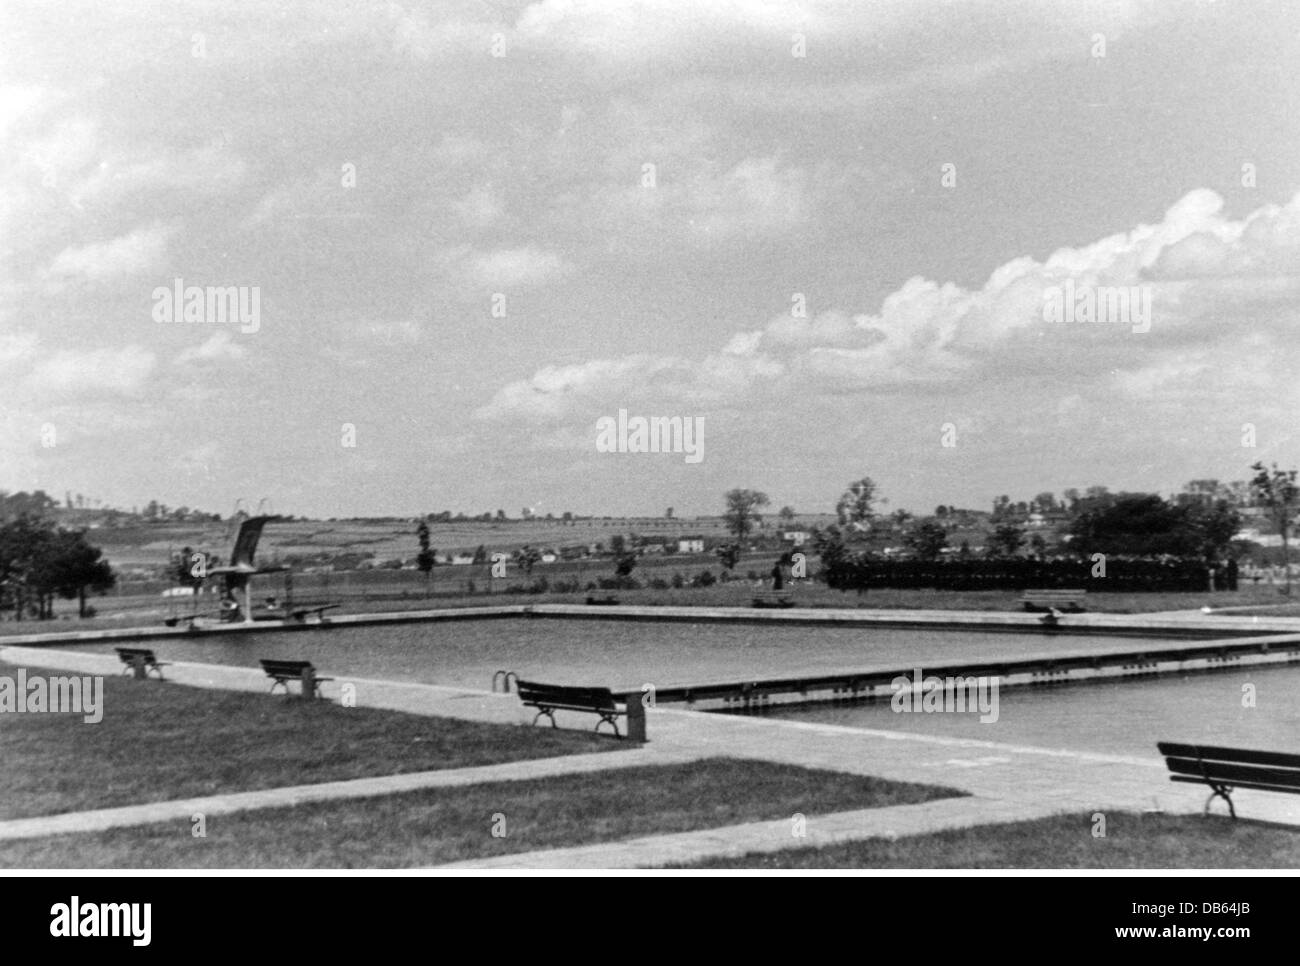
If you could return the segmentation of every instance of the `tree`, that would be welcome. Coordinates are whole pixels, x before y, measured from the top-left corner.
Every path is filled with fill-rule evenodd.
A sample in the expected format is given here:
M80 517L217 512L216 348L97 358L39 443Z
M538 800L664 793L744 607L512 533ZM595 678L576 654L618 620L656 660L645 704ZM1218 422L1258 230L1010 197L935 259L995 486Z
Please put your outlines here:
M1268 509L1282 539L1283 555L1285 574L1285 592L1289 595L1291 591L1289 552L1289 533L1291 521L1300 491L1296 484L1297 470L1282 471L1274 463L1267 469L1262 462L1257 462L1250 468L1256 472L1250 483L1252 491L1260 502Z
M1035 496L1034 503L1040 512L1049 512L1055 509L1056 503L1054 494L1050 492L1043 492Z
M22 620L32 596L36 596L38 616L44 617L44 598L37 589L43 580L41 570L48 553L48 547L53 538L53 526L48 520L23 512L15 519L0 527L0 588L5 598L14 604L15 620Z
M841 526L852 525L861 530L874 516L874 504L877 498L877 485L868 477L864 477L859 480L852 482L841 496L836 506L836 513Z
M525 545L515 553L514 558L515 562L519 565L526 575L530 576L534 566L540 561L541 555L538 549Z
M86 593L88 589L101 593L115 585L115 575L107 562L101 559L102 550L89 544L86 540L84 532L59 529L50 547L51 556L50 565L52 580L49 588L65 599L77 598L79 603L79 618L87 617Z
M1156 494L1133 493L1104 498L1094 503L1084 503L1085 508L1071 524L1071 549L1085 555L1096 553L1136 556L1168 555L1189 557L1202 555L1204 536L1185 508L1168 503Z
M819 528L814 528L812 535L813 546L821 562L823 568L834 569L849 560L849 552L839 528L833 525L823 530Z
M488 559L488 554L484 545L480 544L476 549L474 553L472 563L478 565L487 563Z
M740 560L741 554L741 548L739 544L732 543L715 548L715 553L719 558L724 568L728 571L732 571Z
M620 551L615 554L615 575L619 578L625 578L629 577L637 562L637 555L631 551Z
M1025 543L1024 530L1020 527L1010 522L997 525L989 539L990 548L995 554L1009 557L1014 556Z
M791 506L787 505L781 508L778 515L783 525L788 526L794 521L796 514L794 509Z
M1207 560L1219 560L1226 556L1232 556L1232 539L1241 529L1241 516L1227 499L1219 499L1209 503L1198 502L1187 508L1187 515L1190 523L1201 534L1202 552Z
M915 556L919 559L928 561L938 559L942 551L947 545L947 535L945 529L940 525L931 521L927 521L919 524L911 530L904 540Z
M419 570L428 576L435 564L436 556L430 546L430 531L427 523L422 520L417 529L417 536L420 550L417 556L417 565Z
M47 619L53 616L53 599L56 594L67 599L80 598L79 614L86 617L85 595L87 590L103 591L114 585L115 577L107 562L102 560L102 551L86 542L84 531L55 529L49 520L25 515L0 527L0 593L13 601L17 619L21 619L29 603L35 603L38 619Z
M743 544L747 536L761 520L761 515L757 510L770 504L769 496L759 491L744 489L733 489L725 494L726 508L723 517L729 531L736 536L737 542Z

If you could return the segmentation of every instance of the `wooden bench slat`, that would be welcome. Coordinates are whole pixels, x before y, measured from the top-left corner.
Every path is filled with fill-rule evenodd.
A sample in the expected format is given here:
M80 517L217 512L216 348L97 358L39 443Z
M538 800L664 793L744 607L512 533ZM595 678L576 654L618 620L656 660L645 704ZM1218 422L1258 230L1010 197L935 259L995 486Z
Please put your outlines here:
M1236 749L1219 746L1202 746L1178 743L1160 742L1156 744L1161 754L1171 758L1202 759L1208 761L1218 761L1288 768L1300 768L1300 754L1295 754L1244 749Z
M1243 782L1259 782L1275 785L1293 787L1300 791L1300 769L1282 769L1224 762L1198 761L1189 759L1169 758L1168 763L1169 770L1174 773L1205 778L1230 784L1239 784Z
M1259 782L1238 781L1230 784L1234 791L1241 789L1300 794L1300 786L1286 785L1277 785ZM1203 779L1181 775L1171 775L1171 780L1177 782L1183 782L1203 785L1207 784Z

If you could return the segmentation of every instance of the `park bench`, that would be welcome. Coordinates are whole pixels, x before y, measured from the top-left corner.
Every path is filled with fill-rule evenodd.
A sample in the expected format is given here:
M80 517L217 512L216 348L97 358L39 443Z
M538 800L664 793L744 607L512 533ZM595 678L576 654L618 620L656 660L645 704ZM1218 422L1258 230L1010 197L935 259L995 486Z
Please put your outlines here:
M549 717L553 727L558 727L554 715L555 710L567 710L597 714L601 717L594 730L598 731L602 724L609 723L618 737L623 737L619 730L616 719L619 715L627 714L626 705L621 710L610 689L598 687L578 687L530 682L516 679L516 691L523 705L539 709L532 722L534 726L542 716Z
M1054 610L1077 613L1085 610L1083 604L1087 591L1082 589L1038 589L1034 590L1025 590L1020 600L1026 611Z
M786 608L794 606L791 596L791 590L764 590L756 593L753 598L752 607L757 608Z
M619 604L619 599L612 595L607 595L603 597L597 597L590 594L586 599L587 605L610 606Z
M325 623L329 621L325 616L325 611L342 606L337 603L332 603L317 606L308 606L295 608L291 612L291 617L296 621L300 623L304 623L308 615L315 614L318 622Z
M277 687L283 687L286 694L290 694L289 681L300 681L302 696L308 698L319 698L319 685L334 678L318 676L312 662L274 659L261 659L260 663L268 677L274 679L270 690L273 694Z
M1287 793L1300 793L1300 755L1218 747L1159 742L1158 749L1166 758L1172 781L1203 784L1213 789L1205 807L1207 814L1215 796L1223 798L1227 804L1232 818L1236 818L1235 809L1229 794L1235 789L1249 789Z
M133 674L136 679L145 680L151 672L156 673L159 680L164 680L162 669L171 662L159 662L153 651L145 648L117 647L116 651L125 668L123 674Z

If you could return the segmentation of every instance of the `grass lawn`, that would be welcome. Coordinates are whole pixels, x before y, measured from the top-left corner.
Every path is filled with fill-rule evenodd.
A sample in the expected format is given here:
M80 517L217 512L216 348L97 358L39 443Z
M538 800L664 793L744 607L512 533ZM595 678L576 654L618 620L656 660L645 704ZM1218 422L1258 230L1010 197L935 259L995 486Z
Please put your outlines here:
M104 678L103 721L87 725L80 714L3 714L0 724L0 820L221 793L415 771L472 766L632 747L629 743L581 732L471 722L251 693L203 689L113 676ZM28 668L28 674L66 675L72 672ZM16 678L17 668L0 663L0 675Z
M771 853L702 860L686 867L706 869L847 869L980 868L1159 869L1300 868L1300 830L1289 827L1220 817L1108 813L1105 838L1093 838L1091 815L1063 815L1037 820L948 831L894 840L872 839L818 848L794 848Z
M571 846L844 810L912 803L964 794L955 790L757 761L719 758L694 762L402 793L385 797L339 801L208 817L205 837L194 838L189 820L94 833L0 843L0 868L45 868L412 867L549 848ZM493 836L493 826L504 821L504 837Z

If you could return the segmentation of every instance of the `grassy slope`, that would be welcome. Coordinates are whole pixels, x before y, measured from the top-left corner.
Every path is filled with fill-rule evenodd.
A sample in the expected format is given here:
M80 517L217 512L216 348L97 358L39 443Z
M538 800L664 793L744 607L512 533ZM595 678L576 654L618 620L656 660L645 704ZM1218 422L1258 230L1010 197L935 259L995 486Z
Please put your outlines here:
M623 748L629 744L587 733L460 721L259 694L209 690L111 677L105 679L103 721L92 725L73 714L5 714L0 719L0 819L64 812L273 787L433 769L453 768ZM14 678L17 669L0 663L0 674Z
M205 838L196 838L188 821L53 838L0 843L0 867L181 867L186 868L269 867L410 867L556 847L562 847L844 810L912 803L962 794L953 790L757 761L714 759L699 762L405 793L379 798L321 803L208 818ZM491 834L497 815L504 816L504 838Z
M942 832L893 840L873 839L819 848L788 849L780 852L705 860L689 866L693 868L841 869L846 868L995 868L1162 869L1300 868L1300 831L1292 828L1214 817L1112 813L1107 816L1106 837L1094 838L1091 815L1066 815L1031 821Z

